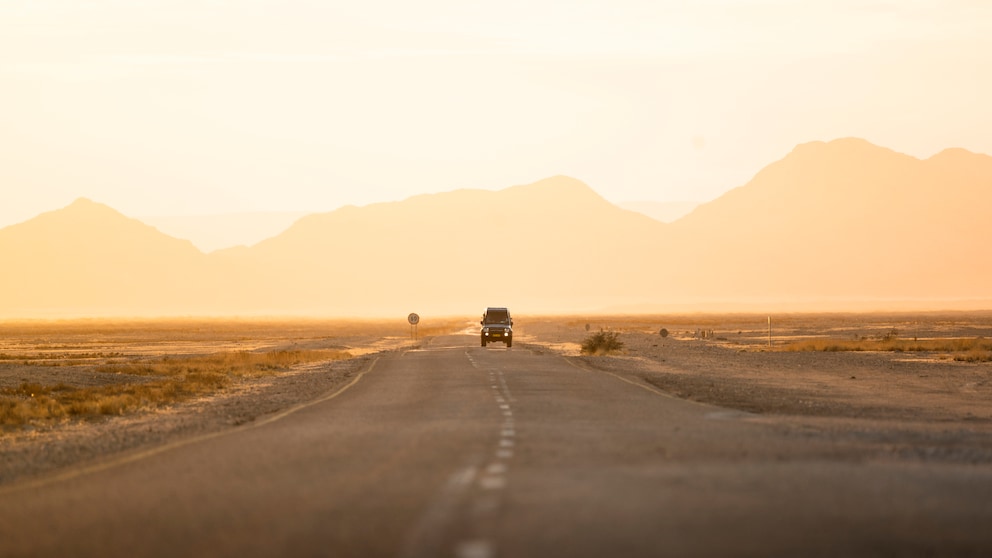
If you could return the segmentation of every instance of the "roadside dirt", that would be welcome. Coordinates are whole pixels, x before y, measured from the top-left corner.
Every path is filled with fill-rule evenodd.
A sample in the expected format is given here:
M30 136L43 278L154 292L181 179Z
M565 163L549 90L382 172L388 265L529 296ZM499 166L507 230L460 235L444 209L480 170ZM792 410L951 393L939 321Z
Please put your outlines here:
M851 459L890 459L992 464L992 363L956 362L947 354L878 352L781 352L776 350L789 341L819 337L860 338L891 334L923 338L950 337L992 337L992 317L986 315L907 316L795 316L774 320L770 349L766 322L753 316L697 316L599 319L597 324L569 318L528 319L517 316L515 349L564 354L580 367L610 373L671 396L715 405L714 413L730 413L737 420L763 421L796 437L819 439ZM87 422L66 423L50 427L26 427L0 435L0 486L179 439L235 427L336 390L370 364L376 352L411 346L409 338L363 334L330 336L285 328L277 335L235 328L237 336L224 331L171 336L163 341L161 330L134 333L133 326L95 336L93 331L47 333L39 326L38 331L20 330L0 338L0 353L11 357L0 361L0 388L26 382L83 386L146 381L141 377L96 372L86 362L182 354L202 354L220 350L345 349L357 356L351 359L304 365L272 377L242 379L220 393L163 409ZM600 328L616 331L625 345L621 353L605 356L579 356L579 343ZM40 352L51 357L45 366L38 366ZM18 360L17 356L31 355L31 366ZM462 332L475 336L475 326Z
M858 458L942 460L971 463L992 463L992 363L956 362L950 354L885 352L781 352L776 349L793 340L812 337L881 335L905 329L905 322L876 316L869 325L861 315L855 325L845 316L798 319L774 332L770 349L763 328L730 319L722 323L709 318L700 326L669 325L667 338L657 333L666 325L660 320L652 324L612 321L606 327L618 332L624 347L620 353L607 356L580 356L579 345L590 334L579 321L529 323L521 340L538 350L552 350L567 355L580 367L608 372L674 396L740 412L748 420L765 422L803 436L816 436L841 445L869 447L869 452L857 452ZM918 337L974 337L992 334L985 317L962 319L935 319L933 323L916 323Z
M368 355L349 359L301 366L277 376L244 380L218 394L163 409L97 421L69 423L53 427L36 429L29 427L18 433L0 438L0 487L24 478L37 476L69 466L93 462L125 452L142 450L182 438L197 436L242 425L300 403L318 398L343 386L371 362L374 356Z
M0 430L0 487L74 466L93 463L129 452L137 452L176 440L240 426L339 389L372 363L377 353L414 345L407 337L383 335L366 325L367 332L346 324L298 324L210 323L193 324L143 323L32 324L0 327L0 387L16 387L24 383L86 387L153 381L147 376L100 372L97 366L111 362L136 362L150 358L209 354L226 351L251 351L329 349L348 351L354 358L299 365L273 376L232 378L232 384L218 393L162 408L84 421L68 421L53 425L30 425ZM339 330L328 336L328 327Z

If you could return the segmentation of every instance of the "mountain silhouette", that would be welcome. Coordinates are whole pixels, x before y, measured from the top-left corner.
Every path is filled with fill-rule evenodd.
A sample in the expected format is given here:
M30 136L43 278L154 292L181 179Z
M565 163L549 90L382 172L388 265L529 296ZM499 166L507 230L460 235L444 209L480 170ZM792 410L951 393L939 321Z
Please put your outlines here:
M243 295L248 299L267 296L280 307L301 313L319 306L320 311L364 312L371 306L428 307L444 313L456 313L493 304L520 305L547 310L568 306L584 309L593 308L599 296L589 297L590 293L632 283L643 289L647 277L630 271L640 268L646 250L662 225L642 215L615 207L576 179L561 176L498 191L466 190L416 196L403 201L345 208L302 218L283 234L246 249L217 252L241 269L265 270L260 290ZM627 288L615 298L634 303Z
M26 222L0 229L0 252L8 270L0 276L0 313L45 315L52 312L111 314L124 315L167 312L171 308L181 306L191 297L196 297L207 280L206 257L188 241L171 238L136 220L128 218L107 206L82 198L63 209L42 214Z
M992 301L992 264L983 252L986 239L992 237L992 222L985 215L992 199L992 157L951 148L923 161L855 138L803 144L757 173L750 182L668 224L613 205L577 179L559 176L498 191L461 190L304 216L282 233L257 244L203 254L189 242L175 238L87 199L0 231L0 253L9 268L0 278L0 316L90 315L266 315L404 316L408 313L473 315L488 305L510 306L521 312L590 312L608 307L644 312L660 308L723 308L770 305L795 309L849 309L856 304L926 306Z
M675 279L682 291L706 298L719 296L794 299L826 298L871 299L988 298L991 265L980 256L982 243L992 231L984 210L992 200L992 157L972 154L962 150L948 150L924 161L853 138L799 145L790 155L760 171L750 182L699 208L671 226L675 243L690 248L677 254L680 259L693 262L695 271Z

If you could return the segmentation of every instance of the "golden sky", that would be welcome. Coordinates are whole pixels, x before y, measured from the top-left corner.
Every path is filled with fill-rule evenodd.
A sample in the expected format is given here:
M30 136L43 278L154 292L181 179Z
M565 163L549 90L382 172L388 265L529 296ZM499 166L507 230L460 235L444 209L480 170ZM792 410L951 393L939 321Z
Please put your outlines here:
M86 196L133 216L206 214L245 211L320 211L466 187L496 189L562 173L581 179L610 200L709 200L748 181L759 170L803 142L855 136L923 158L951 146L992 154L992 3L984 0L645 1L603 0L473 2L464 0L279 1L261 0L2 0L0 10L0 228Z

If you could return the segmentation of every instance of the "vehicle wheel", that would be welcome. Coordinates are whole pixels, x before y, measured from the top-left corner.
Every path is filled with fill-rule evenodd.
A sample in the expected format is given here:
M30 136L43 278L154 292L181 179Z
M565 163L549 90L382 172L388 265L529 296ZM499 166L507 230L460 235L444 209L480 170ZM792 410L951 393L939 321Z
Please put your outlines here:
M481 343L481 347L486 347L487 344L485 340L482 340Z
M506 344L507 349L508 348L512 347L512 339L508 339L505 344Z

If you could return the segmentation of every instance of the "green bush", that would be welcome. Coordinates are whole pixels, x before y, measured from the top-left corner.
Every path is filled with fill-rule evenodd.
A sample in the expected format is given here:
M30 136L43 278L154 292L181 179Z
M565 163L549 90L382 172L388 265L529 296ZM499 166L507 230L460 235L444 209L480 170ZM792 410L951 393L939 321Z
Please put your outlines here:
M623 347L624 343L618 339L619 334L616 332L600 330L600 331L590 336L583 341L581 345L581 352L584 354L597 355L620 351Z

